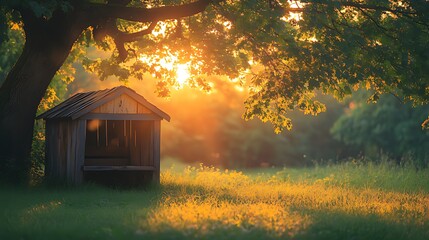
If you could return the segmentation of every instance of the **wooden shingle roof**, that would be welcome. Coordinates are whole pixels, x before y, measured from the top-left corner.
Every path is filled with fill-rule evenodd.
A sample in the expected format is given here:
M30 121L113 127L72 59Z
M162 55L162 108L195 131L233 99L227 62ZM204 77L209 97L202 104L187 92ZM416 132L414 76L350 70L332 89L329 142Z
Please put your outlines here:
M142 96L138 94L133 90L127 87L123 86L120 86L110 89L80 93L74 95L68 99L51 109L43 113L36 118L41 119L70 118L74 120L83 116L89 113L93 110L102 105L124 94L125 94L132 98L139 103L163 119L170 121L170 116L149 102Z

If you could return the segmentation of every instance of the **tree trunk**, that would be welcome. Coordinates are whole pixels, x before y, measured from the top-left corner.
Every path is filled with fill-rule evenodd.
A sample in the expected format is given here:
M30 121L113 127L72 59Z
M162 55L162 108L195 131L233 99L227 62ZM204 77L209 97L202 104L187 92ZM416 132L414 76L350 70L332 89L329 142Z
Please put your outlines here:
M38 106L45 93L46 89L57 71L65 61L71 49L73 44L81 32L83 28L77 28L68 21L66 14L62 13L62 15L54 16L49 21L31 16L26 16L22 14L26 36L26 42L22 53L17 62L9 73L4 83L0 89L0 170L1 180L12 183L27 183L31 164L29 157L30 155L34 123L34 119Z

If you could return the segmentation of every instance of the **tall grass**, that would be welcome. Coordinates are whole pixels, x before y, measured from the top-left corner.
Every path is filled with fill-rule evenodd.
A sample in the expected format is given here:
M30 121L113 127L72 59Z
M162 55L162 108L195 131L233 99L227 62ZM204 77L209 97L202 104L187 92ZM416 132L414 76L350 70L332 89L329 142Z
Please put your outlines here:
M179 173L167 170L162 172L160 187L143 190L123 191L90 186L73 189L23 189L1 188L0 193L0 239L56 239L60 237L78 239L187 239L191 238L218 239L269 239L273 238L292 239L429 239L429 211L428 172L382 165L343 164L309 169L283 169L274 174L253 176L240 172L223 170L207 167L190 167ZM401 179L405 179L403 183L396 183Z
M422 192L429 193L429 168L419 169L411 164L400 166L390 162L375 163L371 162L366 163L357 161L346 162L346 163L322 166L317 165L313 168L297 169L283 169L275 174L277 177L285 181L289 181L295 183L312 183L324 181L326 185L341 186L347 187L380 189L386 191L409 192Z

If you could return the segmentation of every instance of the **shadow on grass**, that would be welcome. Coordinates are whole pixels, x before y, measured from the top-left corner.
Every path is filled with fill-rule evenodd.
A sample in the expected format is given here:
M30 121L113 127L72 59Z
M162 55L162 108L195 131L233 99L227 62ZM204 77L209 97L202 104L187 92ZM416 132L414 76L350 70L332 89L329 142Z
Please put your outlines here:
M157 205L162 195L162 189L154 186L144 190L125 190L111 189L93 185L85 185L78 187L61 188L55 187L47 187L29 189L7 187L0 190L0 239L106 239L111 238L118 239L127 239L134 236L140 219L147 217L147 213Z

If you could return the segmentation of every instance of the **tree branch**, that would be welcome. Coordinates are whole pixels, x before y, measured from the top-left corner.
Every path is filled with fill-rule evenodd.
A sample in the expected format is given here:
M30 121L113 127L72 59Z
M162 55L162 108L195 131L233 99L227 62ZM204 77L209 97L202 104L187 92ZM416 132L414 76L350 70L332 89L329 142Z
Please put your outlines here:
M118 36L122 41L127 42L133 41L137 39L139 37L152 33L153 30L156 26L158 22L159 21L154 21L145 29L138 32L132 33L126 33L118 30Z
M131 21L142 22L150 22L161 21L171 19L176 19L193 15L201 12L205 10L207 6L211 3L217 3L224 0L199 0L194 2L186 4L173 6L166 6L154 8L147 8L129 7L121 5L111 4L105 4L89 3L86 7L86 11L94 16L94 20L97 22L107 18L118 18Z
M124 61L127 57L129 52L125 49L124 44L127 42L133 41L137 39L137 38L151 33L157 24L159 22L155 21L150 24L149 27L141 31L133 33L127 33L120 31L115 27L117 26L112 26L112 36L114 40L117 49L119 53L119 60Z
M394 9L386 7L375 5L365 4L353 2L346 2L340 1L338 6L341 7L350 7L363 9L368 10L372 10L379 11L388 12L392 13L396 15L405 15L403 16L415 15L419 13L415 11L409 11L398 9ZM298 7L294 8L285 8L285 12L293 12L297 13L304 12L306 11L305 7ZM325 3L307 3L309 4L324 5L328 5Z
M393 31L391 30L390 30L381 25L381 24L368 13L363 9L359 7L358 6L358 10L364 14L370 21L374 23L377 28L381 29L386 36L392 39L396 40L396 38L390 34L389 33Z
M92 20L91 26L92 24L94 27L94 38L97 40L102 40L106 35L110 35L114 40L117 49L119 54L119 60L123 61L128 57L128 52L125 48L124 44L127 42L133 41L140 37L151 33L159 21L171 19L178 19L182 17L190 16L198 13L204 11L209 4L222 2L224 0L200 0L187 4L172 6L166 6L154 8L145 8L131 7L127 6L130 1L128 0L111 0L106 4L90 3L83 8L88 14ZM130 21L145 22L151 22L150 26L146 29L135 33L126 33L117 29L116 22L117 17L118 18Z
M374 5L358 3L354 2L340 2L341 6L352 7L364 9L380 11L389 12L396 14L402 14L402 15L406 14L406 15L410 14L413 15L418 13L415 11L406 11L398 9L394 9L386 7Z

